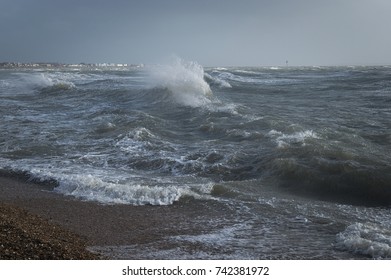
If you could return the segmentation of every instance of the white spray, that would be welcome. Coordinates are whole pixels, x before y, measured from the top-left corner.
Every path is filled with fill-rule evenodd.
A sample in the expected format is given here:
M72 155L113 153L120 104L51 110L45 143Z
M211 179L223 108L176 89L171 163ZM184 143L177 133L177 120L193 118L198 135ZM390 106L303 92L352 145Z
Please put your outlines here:
M169 64L156 66L151 68L150 75L153 87L162 87L168 90L175 101L184 105L196 107L202 106L211 102L213 95L209 85L204 79L204 70L202 66L195 62L187 62L175 56Z

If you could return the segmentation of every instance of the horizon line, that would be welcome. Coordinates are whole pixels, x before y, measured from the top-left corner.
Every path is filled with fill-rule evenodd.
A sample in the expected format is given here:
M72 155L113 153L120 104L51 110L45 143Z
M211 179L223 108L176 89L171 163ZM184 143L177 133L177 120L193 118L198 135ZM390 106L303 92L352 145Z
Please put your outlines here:
M71 66L83 66L106 67L131 67L144 66L159 65L159 63L127 63L97 62L81 62L77 63L55 62L28 62L6 61L0 62L0 67L8 66L11 67L35 67L42 66L46 67ZM224 68L243 67L249 67L247 68L256 67L270 67L287 68L310 67L391 67L391 64L339 64L331 65L333 64L325 65L320 64L318 65L303 64L301 65L297 64L289 65L284 64L274 65L264 65L258 64L260 65L217 65L219 66L202 65L203 67L208 68L213 68L220 67Z

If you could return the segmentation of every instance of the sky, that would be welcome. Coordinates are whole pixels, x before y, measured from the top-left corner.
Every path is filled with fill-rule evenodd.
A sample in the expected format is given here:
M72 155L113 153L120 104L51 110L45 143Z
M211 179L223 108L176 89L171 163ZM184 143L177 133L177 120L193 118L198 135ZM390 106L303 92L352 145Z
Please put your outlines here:
M98 63L138 63L153 64L173 55L208 66L273 66L284 65L288 59L290 65L391 65L391 0L208 0L17 0L0 0L0 61L27 62Z

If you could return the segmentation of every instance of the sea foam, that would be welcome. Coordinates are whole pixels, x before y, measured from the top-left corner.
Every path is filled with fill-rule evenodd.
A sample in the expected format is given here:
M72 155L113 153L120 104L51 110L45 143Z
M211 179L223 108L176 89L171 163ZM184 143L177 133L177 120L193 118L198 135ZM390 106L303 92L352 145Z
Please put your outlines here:
M336 240L336 244L337 248L359 254L366 255L370 256L374 258L391 258L391 230L389 229L380 228L375 225L359 223L356 223L349 226L342 232L338 234Z

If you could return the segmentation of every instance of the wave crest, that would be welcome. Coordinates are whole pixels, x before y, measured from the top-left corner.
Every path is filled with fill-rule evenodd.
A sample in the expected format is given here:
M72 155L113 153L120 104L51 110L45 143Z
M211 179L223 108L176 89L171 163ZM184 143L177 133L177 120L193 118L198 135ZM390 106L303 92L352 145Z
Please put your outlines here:
M67 90L75 87L75 85L70 81L63 77L59 77L58 75L49 73L38 73L40 74L27 75L23 75L22 78L22 82L25 86L33 89L46 90Z
M188 62L176 57L169 64L152 67L150 71L150 76L153 87L167 89L171 95L172 99L177 102L187 106L198 107L211 103L213 98L213 94L208 83L204 79L204 70L202 66L195 62Z

